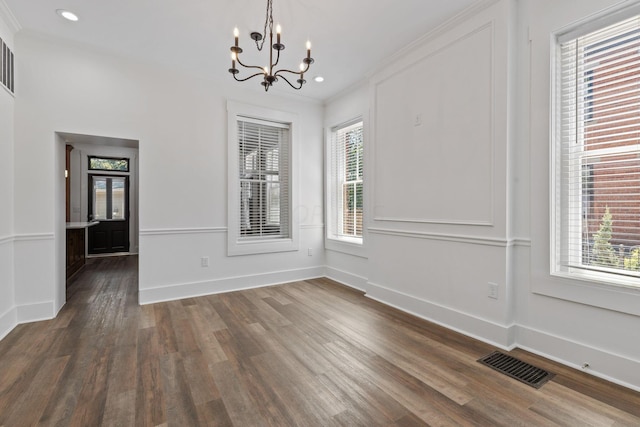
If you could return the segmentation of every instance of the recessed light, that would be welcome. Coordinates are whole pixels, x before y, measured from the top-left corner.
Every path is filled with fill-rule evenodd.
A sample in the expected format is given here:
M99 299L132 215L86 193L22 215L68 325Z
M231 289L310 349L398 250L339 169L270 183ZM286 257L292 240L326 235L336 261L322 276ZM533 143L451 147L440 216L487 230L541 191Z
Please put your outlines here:
M59 9L55 11L57 14L67 20L75 22L79 20L78 16L71 12L63 9Z
M320 83L324 81L324 78L321 76L316 76L315 78L314 76L314 81Z

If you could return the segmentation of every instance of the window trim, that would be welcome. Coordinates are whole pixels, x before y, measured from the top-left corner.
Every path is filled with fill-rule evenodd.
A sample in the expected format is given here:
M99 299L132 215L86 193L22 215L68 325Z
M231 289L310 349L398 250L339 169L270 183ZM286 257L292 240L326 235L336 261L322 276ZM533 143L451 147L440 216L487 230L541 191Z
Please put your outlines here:
M363 233L362 238L346 236L336 236L332 233L333 221L332 191L334 184L331 161L333 152L333 136L336 130L350 126L362 122L364 146L366 146L367 132L367 124L362 114L326 127L325 132L325 220L325 249L365 258L367 257L366 248L366 201L366 190L367 186L366 179L363 179L363 197L365 201L363 204ZM366 175L366 147L362 158L363 166L363 175Z
M558 115L560 90L558 83L558 63L560 59L560 43L596 30L640 13L640 4L609 9L576 21L558 30L549 32L548 46L549 70L550 75L549 86L548 134L549 138L549 240L545 243L549 251L547 271L551 280L547 280L534 274L530 283L532 293L586 305L633 315L640 315L640 287L630 287L605 281L597 275L571 274L559 269L557 263L559 259L560 249L557 245L557 225L560 218L560 207L556 200L557 194L556 189L560 178L556 166L561 147L558 143L559 133L559 119Z
M552 91L551 102L551 158L550 203L551 207L550 266L550 274L554 276L580 280L599 284L615 288L620 287L632 290L640 290L640 278L627 276L623 273L613 269L609 272L604 267L598 270L590 270L564 265L561 261L564 251L562 243L568 239L575 242L568 245L572 247L582 247L581 241L574 243L582 237L573 234L569 236L562 226L567 219L562 210L562 206L567 206L570 212L581 210L582 203L574 199L567 199L567 195L562 189L562 177L561 164L566 160L562 153L565 142L562 133L562 117L559 112L563 107L562 101L563 89L559 82L563 72L560 68L562 49L562 44L591 33L631 18L639 13L640 9L636 7L620 11L598 18L577 28L553 36L551 69L552 73L551 86ZM575 177L571 179L569 186L574 187L574 192L581 192L581 179L582 173L580 168L575 168ZM602 148L602 152L627 152L629 148L623 147L616 148ZM576 160L582 164L582 159L586 154L576 154ZM567 253L567 257L581 257L580 253ZM579 209L572 205L577 203L581 203ZM592 157L598 151L588 152ZM584 27L590 31L584 31Z
M228 215L227 252L229 256L235 256L266 253L295 251L299 250L298 181L297 182L298 157L296 146L299 139L299 119L297 114L289 112L270 109L234 101L227 100L227 123L228 204L227 209ZM290 195L289 212L290 234L288 238L280 238L264 237L248 240L240 239L239 208L240 201L239 194L238 133L237 122L243 118L279 123L285 123L289 125L289 145L290 160L289 171Z

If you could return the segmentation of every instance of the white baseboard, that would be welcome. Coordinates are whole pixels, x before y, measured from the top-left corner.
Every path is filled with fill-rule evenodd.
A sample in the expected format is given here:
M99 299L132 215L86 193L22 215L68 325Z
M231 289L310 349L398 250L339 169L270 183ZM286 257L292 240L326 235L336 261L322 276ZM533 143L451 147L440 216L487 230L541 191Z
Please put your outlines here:
M7 336L13 329L17 326L18 322L17 310L15 306L10 309L4 313L0 315L0 340Z
M512 350L515 346L516 325L503 325L447 307L374 284L370 282L366 285L368 290L366 296L377 301L465 335L479 340L505 350Z
M517 347L546 358L606 380L640 392L640 361L576 342L566 338L560 337L520 325L517 328ZM583 369L584 363L588 363L588 367Z
M362 292L366 292L368 280L364 277L338 269L331 267L327 266L325 269L325 276L328 278L348 287L355 289Z
M51 302L45 302L25 305L17 306L17 321L19 324L51 319L54 318L57 313L54 307L54 303L50 301Z
M270 286L285 283L315 278L324 277L325 270L325 266L319 266L306 268L252 275L231 277L206 281L187 283L158 287L142 289L139 290L139 304L143 305L161 302L195 297L254 288Z

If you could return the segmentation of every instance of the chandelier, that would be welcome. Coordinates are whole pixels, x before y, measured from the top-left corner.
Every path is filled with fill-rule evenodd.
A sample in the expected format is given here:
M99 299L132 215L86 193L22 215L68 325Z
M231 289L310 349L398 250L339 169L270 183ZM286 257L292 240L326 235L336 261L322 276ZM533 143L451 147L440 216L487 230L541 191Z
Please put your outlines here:
M281 43L281 25L276 25L276 43L273 42L273 0L267 0L267 6L265 22L263 33L255 32L250 32L250 38L254 41L259 52L263 50L267 35L267 28L269 32L269 62L267 66L248 65L243 63L240 58L243 49L239 47L239 33L238 28L234 29L235 44L230 48L231 52L232 66L228 71L231 73L236 81L243 82L259 76L262 77L261 84L267 92L271 86L280 79L284 80L287 83L294 89L299 90L306 82L304 75L309 69L314 60L311 56L311 45L308 40L306 44L306 57L302 59L299 71L294 71L282 68L276 70L280 59L280 53L285 49L285 45ZM259 71L245 78L238 78L240 71L236 66L236 61L240 66L249 70L254 69ZM285 72L292 79L296 77L297 86L284 76Z

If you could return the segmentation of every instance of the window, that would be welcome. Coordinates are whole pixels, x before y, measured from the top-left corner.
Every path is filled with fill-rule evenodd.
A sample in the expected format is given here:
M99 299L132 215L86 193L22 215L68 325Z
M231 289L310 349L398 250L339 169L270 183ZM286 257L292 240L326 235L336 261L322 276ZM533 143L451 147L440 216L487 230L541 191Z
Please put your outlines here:
M89 175L89 179L91 187L89 214L92 220L127 220L128 181L128 177L124 176L120 177L113 177L93 175Z
M331 133L328 190L329 194L328 201L328 216L329 220L328 237L332 239L342 240L354 243L362 243L363 227L363 122L360 120L333 128Z
M297 115L229 101L227 105L228 115L228 249L228 255L240 255L298 250L298 221L295 208L297 199L294 183L294 143L297 132Z
M0 37L0 83L7 89L12 93L14 93L14 54L2 39Z
M288 211L288 162L289 126L285 124L259 121L246 118L238 119L238 149L240 169L238 178L240 183L240 205L239 209L240 221L240 240L266 237L273 238L289 238Z
M555 173L554 192L553 273L602 282L630 286L640 286L640 15L585 34L560 36L556 89L556 130L554 154Z
M104 157L88 156L89 164L88 169L91 170L109 171L122 172L129 172L129 158L114 158Z

